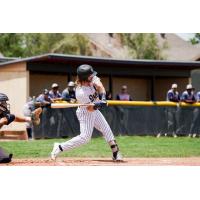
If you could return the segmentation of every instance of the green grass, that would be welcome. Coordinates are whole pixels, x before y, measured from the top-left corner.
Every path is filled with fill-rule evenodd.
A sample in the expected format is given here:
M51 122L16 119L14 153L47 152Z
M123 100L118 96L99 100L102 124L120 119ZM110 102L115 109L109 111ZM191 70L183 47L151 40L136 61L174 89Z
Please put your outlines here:
M191 138L183 137L175 138L165 137L157 138L149 136L142 136L144 137L136 136L116 136L119 146L124 157L185 157L200 156L200 138ZM69 139L44 139L46 140L23 141L18 141L0 142L0 146L8 151L13 153L15 158L25 158L48 157L52 149L54 142L63 142ZM93 138L90 143L76 149L71 150L62 154L62 156L71 157L111 157L111 152L109 147L103 138L99 137L100 138Z

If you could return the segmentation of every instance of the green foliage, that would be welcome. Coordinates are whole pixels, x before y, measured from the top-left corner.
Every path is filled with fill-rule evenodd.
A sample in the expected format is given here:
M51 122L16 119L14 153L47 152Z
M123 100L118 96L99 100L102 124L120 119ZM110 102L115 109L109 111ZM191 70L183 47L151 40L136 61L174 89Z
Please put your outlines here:
M190 38L190 42L194 45L194 44L198 44L200 41L200 33L195 33L195 35L191 40Z
M55 45L53 49L52 49L54 53L64 53L68 52L69 54L86 55L91 55L90 47L89 46L89 42L86 37L81 34L64 34L64 37L56 44Z
M44 33L30 33L28 34L23 34L23 38L22 39L24 43L24 46L25 50L23 56L24 57L33 56L46 53L50 53L56 44L58 42L64 38L64 36L63 34L53 33L48 33L50 34Z
M26 57L33 56L46 53L55 53L72 54L91 55L91 52L89 46L89 42L85 36L81 34L76 34L54 33L31 33L17 34L13 33L9 34L5 33L4 34L0 34L0 51L4 56L11 57Z
M134 34L128 33L123 33L121 34L122 42L123 44L128 47L130 54L131 57L137 59L152 59L156 60L159 59L159 60L163 59L161 52L162 51L161 47L159 47L157 39L154 33L138 33Z
M0 36L0 51L4 56L9 57L19 57L23 55L24 48L23 47L22 39L22 34L12 33L1 33Z

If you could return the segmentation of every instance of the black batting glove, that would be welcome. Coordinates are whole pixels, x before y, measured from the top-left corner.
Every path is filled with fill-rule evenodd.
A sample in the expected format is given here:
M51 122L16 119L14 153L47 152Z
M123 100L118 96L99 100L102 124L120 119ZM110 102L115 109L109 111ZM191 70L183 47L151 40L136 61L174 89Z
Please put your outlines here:
M106 101L106 93L100 93L99 95L99 99L102 101Z
M94 103L94 108L93 106L94 110L100 109L107 106L107 102L105 101L99 101Z

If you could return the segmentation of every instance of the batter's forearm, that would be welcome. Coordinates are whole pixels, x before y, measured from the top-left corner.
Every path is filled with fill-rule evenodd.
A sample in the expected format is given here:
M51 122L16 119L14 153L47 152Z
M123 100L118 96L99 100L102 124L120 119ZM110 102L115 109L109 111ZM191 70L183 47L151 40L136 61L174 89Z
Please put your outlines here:
M106 91L103 85L99 88L99 93L106 93Z
M94 84L95 88L97 89L99 93L106 93L106 91L101 81L99 81L99 82Z

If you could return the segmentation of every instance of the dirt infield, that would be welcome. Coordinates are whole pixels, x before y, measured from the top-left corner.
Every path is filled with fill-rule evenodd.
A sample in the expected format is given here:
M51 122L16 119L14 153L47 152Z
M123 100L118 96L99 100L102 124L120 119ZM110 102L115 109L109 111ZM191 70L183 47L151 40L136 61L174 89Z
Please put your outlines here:
M52 161L51 160L46 158L42 159L43 158L31 159L13 159L12 163L6 164L1 164L0 166L200 166L200 157L189 157L185 158L124 158L124 162L114 162L109 158L58 158L56 162Z

